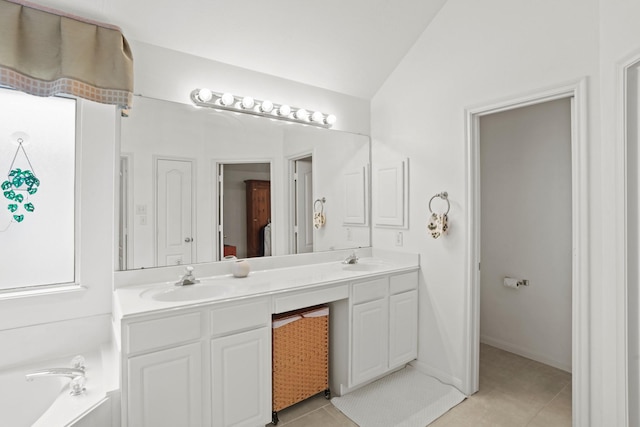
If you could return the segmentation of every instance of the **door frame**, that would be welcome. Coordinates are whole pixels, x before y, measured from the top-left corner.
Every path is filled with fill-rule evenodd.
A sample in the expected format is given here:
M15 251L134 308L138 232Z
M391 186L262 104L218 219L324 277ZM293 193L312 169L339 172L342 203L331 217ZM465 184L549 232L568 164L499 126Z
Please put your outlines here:
M628 157L629 147L629 112L628 104L631 97L635 97L636 103L640 106L640 88L636 88L635 94L630 93L631 88L628 84L631 70L640 69L640 49L636 51L616 63L616 135L613 152L614 170L614 175L613 179L616 184L612 192L614 197L611 211L616 215L615 220L616 227L614 231L615 244L613 252L614 258L613 270L616 287L615 301L616 329L622 332L622 339L617 342L616 361L618 365L616 381L618 385L617 393L624 393L616 401L619 416L623 416L622 423L627 426L631 420L630 405L630 399L639 397L630 395L630 383L629 379L630 369L630 334L632 330L630 326L629 287L629 246L633 243L629 242L630 217L629 212L629 192L630 186Z
M118 187L119 191L118 196L120 200L118 224L119 245L123 245L122 241L123 233L126 238L124 245L124 269L121 264L117 270L127 270L133 268L134 240L134 199L133 195L134 189L134 172L133 168L134 162L134 154L129 152L121 152L119 158L119 175ZM126 180L123 185L123 179L122 164L123 160L127 165ZM118 253L117 263L120 264L120 257ZM123 186L127 194L122 194ZM127 203L123 206L122 201ZM125 220L120 221L121 217Z
M469 207L466 225L468 230L466 246L467 250L465 272L466 281L465 296L465 333L464 352L465 370L463 382L463 392L470 395L479 390L480 284L480 159L479 148L480 140L479 129L482 116L564 98L571 98L572 236L572 368L573 375L572 390L573 394L572 411L574 425L588 425L589 415L590 368L589 282L588 265L589 255L588 164L587 143L588 139L587 120L587 79L582 79L542 90L465 109L467 177L467 203Z
M152 172L153 192L152 197L153 215L150 216L153 218L153 224L149 224L153 227L153 260L157 267L158 259L158 211L157 207L158 197L158 160L183 161L191 163L191 176L192 174L191 197L192 201L191 205L191 236L197 236L197 197L197 180L197 163L196 159L178 156L156 155L152 155ZM197 241L196 244L192 245L191 260L187 265L195 263L197 259Z
M294 228L295 228L296 211L295 200L295 185L294 181L295 167L295 162L302 159L310 157L312 158L312 163L315 156L315 149L311 149L294 154L286 157L288 168L287 174L288 190L288 219L287 230L289 231L288 236L289 254L295 254L296 241ZM312 194L316 193L315 186L316 188L315 172L312 165ZM314 252L315 250L315 230L314 232Z
M274 181L275 177L275 163L273 158L223 159L212 159L212 192L213 204L215 215L215 223L213 227L213 243L215 247L215 261L219 261L223 260L224 255L221 250L223 244L220 240L220 236L222 232L218 228L223 225L220 220L220 209L219 178L218 180L220 165L241 164L268 163L270 166L270 174L271 222L271 236L277 236L277 221L275 200L276 200ZM277 254L276 250L277 246L277 239L272 239L271 244L272 252L272 256Z

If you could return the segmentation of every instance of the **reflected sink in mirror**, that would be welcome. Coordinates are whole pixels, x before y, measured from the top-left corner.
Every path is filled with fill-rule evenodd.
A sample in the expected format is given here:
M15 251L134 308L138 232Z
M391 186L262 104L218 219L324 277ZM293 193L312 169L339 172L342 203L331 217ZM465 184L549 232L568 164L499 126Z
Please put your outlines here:
M176 285L165 286L158 288L154 288L143 291L140 295L142 299L150 299L158 301L173 302L215 298L223 296L229 293L233 289L232 286L220 284L194 284L196 285L174 286Z

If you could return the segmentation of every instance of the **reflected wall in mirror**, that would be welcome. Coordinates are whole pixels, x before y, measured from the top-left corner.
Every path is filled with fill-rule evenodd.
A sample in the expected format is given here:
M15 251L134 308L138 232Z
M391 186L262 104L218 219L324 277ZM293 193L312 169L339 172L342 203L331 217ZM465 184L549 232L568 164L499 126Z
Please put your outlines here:
M122 119L121 126L119 245L118 268L122 270L216 261L231 255L242 257L279 255L370 246L369 196L370 142L367 136L312 127L136 96L130 116ZM257 196L259 216L252 216L251 196L255 191Z

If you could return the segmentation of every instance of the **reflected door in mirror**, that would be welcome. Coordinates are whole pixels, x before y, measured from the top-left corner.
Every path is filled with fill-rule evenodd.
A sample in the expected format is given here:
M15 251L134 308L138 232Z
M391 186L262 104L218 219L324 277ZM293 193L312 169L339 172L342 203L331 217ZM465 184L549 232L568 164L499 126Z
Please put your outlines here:
M157 159L157 251L157 266L187 264L192 263L192 211L193 207L192 186L192 162L187 160L165 159Z

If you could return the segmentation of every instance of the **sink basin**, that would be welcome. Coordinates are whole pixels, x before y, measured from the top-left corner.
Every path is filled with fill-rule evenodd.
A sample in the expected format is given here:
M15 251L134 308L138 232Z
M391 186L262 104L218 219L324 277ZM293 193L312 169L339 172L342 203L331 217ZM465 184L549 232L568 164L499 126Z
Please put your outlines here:
M360 260L355 264L342 264L343 270L350 271L374 271L379 269L387 265L387 264L381 261L373 260Z
M142 298L168 302L187 301L203 299L208 299L223 296L231 291L232 287L227 285L217 284L209 284L205 285L199 284L194 285L176 286L149 289L141 293Z

